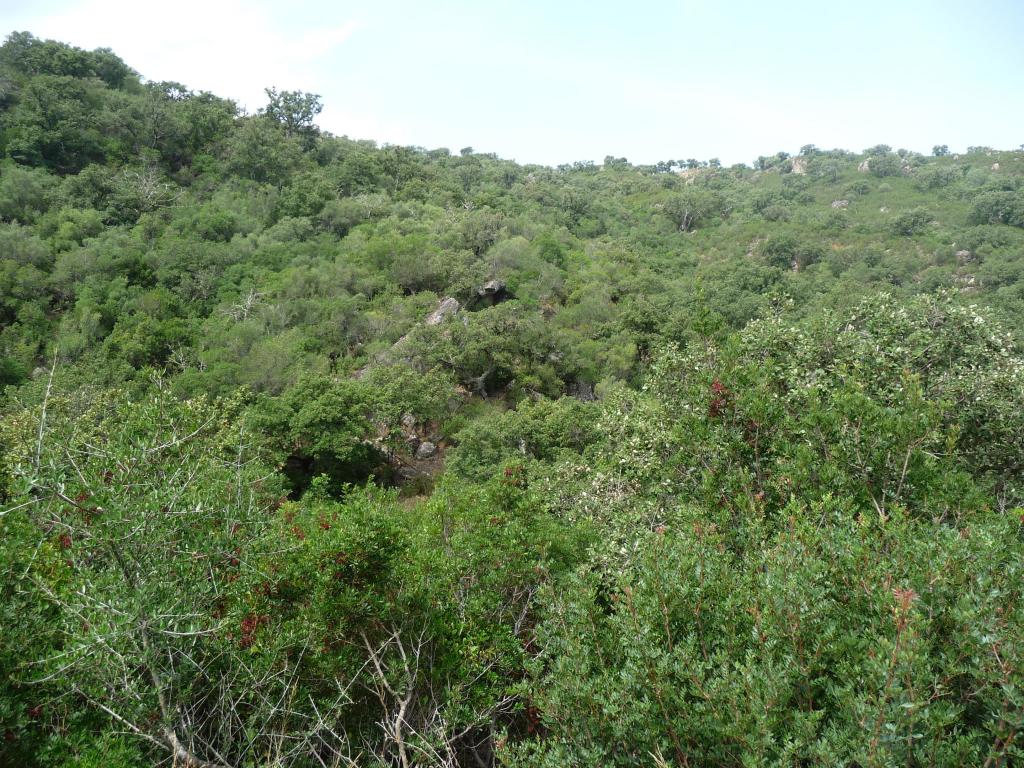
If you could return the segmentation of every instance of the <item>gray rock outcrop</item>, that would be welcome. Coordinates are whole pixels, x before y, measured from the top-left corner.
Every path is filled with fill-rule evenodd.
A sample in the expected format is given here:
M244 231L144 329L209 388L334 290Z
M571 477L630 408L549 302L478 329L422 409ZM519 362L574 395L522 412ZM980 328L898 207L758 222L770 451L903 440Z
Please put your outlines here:
M456 314L461 308L460 303L455 299L450 297L446 297L439 303L438 307L425 318L424 324L428 326L435 326L440 324L450 317Z

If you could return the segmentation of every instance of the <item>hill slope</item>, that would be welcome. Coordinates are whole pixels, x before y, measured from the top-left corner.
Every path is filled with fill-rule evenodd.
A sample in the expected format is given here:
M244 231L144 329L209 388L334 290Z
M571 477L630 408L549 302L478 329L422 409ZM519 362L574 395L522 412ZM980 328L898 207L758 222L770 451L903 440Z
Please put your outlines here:
M269 91L265 110L242 116L232 102L173 83L145 83L111 51L87 52L18 32L0 48L0 495L0 614L10 631L0 654L0 759L15 765L495 765L1004 765L1020 759L1021 693L1024 364L1014 335L1024 328L1024 152L980 149L928 157L879 145L860 153L807 147L724 169L715 161L524 166L482 153L388 146L330 136L314 126L320 102L310 94Z

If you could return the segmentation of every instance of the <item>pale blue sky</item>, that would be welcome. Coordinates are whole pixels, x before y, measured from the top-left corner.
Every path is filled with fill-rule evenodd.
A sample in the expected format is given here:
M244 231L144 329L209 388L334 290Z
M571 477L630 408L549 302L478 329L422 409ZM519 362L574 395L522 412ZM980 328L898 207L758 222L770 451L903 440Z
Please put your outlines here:
M719 157L724 163L751 162L757 155L796 150L805 143L858 150L880 142L927 152L938 142L959 150L970 144L1014 148L1024 141L1024 0L889 0L666 2L447 1L393 2L223 0L0 0L0 27L62 40L84 47L110 46L146 78L176 80L234 98L253 111L263 105L263 86L320 92L326 106L319 124L338 135L456 150L467 145L521 161L551 164L616 155L641 164L666 159Z

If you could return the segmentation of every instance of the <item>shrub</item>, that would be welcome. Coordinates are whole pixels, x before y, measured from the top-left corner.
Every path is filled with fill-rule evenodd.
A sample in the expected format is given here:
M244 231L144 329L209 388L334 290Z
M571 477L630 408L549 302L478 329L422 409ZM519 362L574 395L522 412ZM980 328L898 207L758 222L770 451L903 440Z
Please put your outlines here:
M899 176L902 171L902 162L899 156L892 154L880 154L870 156L869 161L869 171L875 176L881 178L895 176Z
M905 236L912 236L920 233L924 231L932 220L931 214L925 208L916 208L905 212L896 217L892 224L892 229L895 234Z

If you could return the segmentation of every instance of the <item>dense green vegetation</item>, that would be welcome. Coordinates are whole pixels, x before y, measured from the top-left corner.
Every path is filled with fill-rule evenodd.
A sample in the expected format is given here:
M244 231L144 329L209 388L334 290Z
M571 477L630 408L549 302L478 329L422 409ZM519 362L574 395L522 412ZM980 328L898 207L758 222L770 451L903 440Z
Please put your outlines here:
M316 127L317 96L270 90L259 114L177 83L145 83L110 50L88 52L16 32L0 48L0 601L0 764L23 766L509 766L680 765L1008 766L1024 759L1024 357L1016 339L1024 327L1024 150L917 153L877 145L861 153L807 147L727 168L714 160L524 166L477 151L385 146L328 135Z

